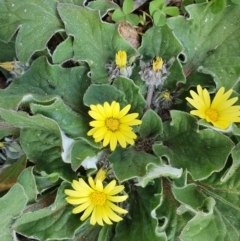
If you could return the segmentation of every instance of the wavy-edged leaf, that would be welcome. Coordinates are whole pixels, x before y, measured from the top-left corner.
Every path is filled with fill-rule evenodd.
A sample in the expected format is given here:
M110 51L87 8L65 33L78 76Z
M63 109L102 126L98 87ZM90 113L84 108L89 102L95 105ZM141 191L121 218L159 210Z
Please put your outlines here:
M156 144L153 148L156 155L161 156L166 156L173 167L187 169L195 180L205 179L213 173L221 170L225 165L228 157L233 147L233 142L226 136L216 131L208 129L198 131L197 128L198 127L196 118L186 113L178 111L171 111L172 122L164 122L162 144Z
M12 223L15 219L21 215L27 203L28 199L25 193L23 186L17 183L10 189L6 195L1 198L0 199L0 240L8 241L12 241L13 240L13 236Z
M239 10L240 12L240 6L229 2L227 7L219 14L213 14L210 9L206 10L206 5L204 4L199 5L195 4L187 6L186 8L190 15L188 19L182 16L168 19L168 25L172 28L175 35L181 42L184 47L184 54L186 58L184 65L184 72L187 77L198 71L212 75L217 86L219 88L223 86L228 89L234 86L237 81L238 81L240 68L240 44L238 40L239 38L240 27L239 23L240 19Z
M74 55L74 60L79 61L87 61L90 67L92 80L95 82L104 83L108 83L108 75L107 70L105 67L106 63L110 63L115 60L115 55L117 51L122 50L126 51L129 57L133 56L136 52L120 35L118 32L118 26L102 22L100 19L98 12L90 10L90 9L67 4L58 4L58 11L62 20L64 22L67 34L74 37L73 47Z

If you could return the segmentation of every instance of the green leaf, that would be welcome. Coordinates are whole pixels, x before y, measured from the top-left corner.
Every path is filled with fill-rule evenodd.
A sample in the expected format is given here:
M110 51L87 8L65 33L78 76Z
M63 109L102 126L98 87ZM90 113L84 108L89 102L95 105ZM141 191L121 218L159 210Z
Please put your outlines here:
M73 48L74 52L74 59L77 61L87 61L90 67L92 80L93 82L104 83L108 83L108 73L105 67L106 63L110 63L114 61L115 55L117 51L122 50L126 51L128 56L130 57L136 54L136 51L131 47L129 43L124 40L120 35L118 31L118 26L102 22L99 17L98 12L68 4L58 4L58 10L62 20L64 22L67 34L73 36L74 38Z
M80 221L78 215L74 215L71 211L73 207L66 202L65 198L64 189L69 188L69 183L63 182L59 188L55 201L51 206L42 209L37 211L26 213L17 220L14 225L14 229L19 233L26 236L41 240L57 240L61 239L73 238L76 230L84 225L84 223Z
M0 174L0 192L6 190L10 189L17 181L18 177L23 170L25 169L27 162L26 156L21 157L21 158L11 165L2 170Z
M124 0L123 5L123 9L122 9L124 14L128 14L132 12L134 4L134 1L132 0Z
M54 94L55 95L61 96L65 103L71 107L75 111L84 115L86 111L86 107L83 103L83 94L90 84L90 80L87 76L87 69L84 67L77 67L70 69L64 69L58 65L50 65L46 59L43 57L38 59L33 63L28 71L24 75L17 79L6 89L2 90L0 88L0 107L16 109L21 103L25 104L31 102L32 100L36 101L37 100L47 102L52 102Z
M195 117L183 112L177 111L171 111L172 121L171 123L167 122L164 123L162 143L154 145L153 150L157 156L166 156L173 167L187 169L195 180L205 179L213 173L221 170L224 166L233 146L232 142L229 138L218 132L213 130L207 129L199 131L197 129L197 125Z
M6 1L0 0L0 39L5 42L9 42L14 34L19 28L22 31L18 31L18 35L16 39L16 50L18 57L21 62L26 63L29 59L36 51L45 49L47 41L51 38L53 34L63 28L61 21L57 15L56 8L56 2L51 0L44 0L40 1L36 0L29 0L16 1L14 0Z
M212 240L217 240L221 241L230 240L236 241L240 238L239 237L236 232L235 234L229 233L229 224L224 224L222 217L220 216L218 212L214 212L214 213L211 212L207 214L200 212L186 225L186 226L183 230L181 235L180 238L185 241L202 241L204 236L205 237L211 237Z
M171 167L172 166L162 164L162 163L157 165L152 163L149 163L149 165L147 165L147 171L145 176L137 178L139 186L144 187L150 182L154 179L161 177L169 177L172 179L177 179L181 177L182 173L182 169L179 169Z
M17 183L12 187L6 195L1 198L0 199L0 240L9 241L13 241L13 235L12 224L15 219L22 214L23 211L26 205L28 200L23 187L19 184Z
M37 197L38 193L39 194L36 183L35 178L33 174L33 167L28 167L19 175L18 179L18 183L22 185L24 188L26 196L27 194L28 199L28 203L30 203L36 201Z
M90 106L91 104L95 105L97 104L101 104L101 106L104 102L108 102L110 105L112 101L116 101L122 104L126 105L126 101L124 99L124 93L115 87L111 85L100 85L92 84L87 90L84 95L84 98L83 98L85 105Z
M153 14L160 11L165 5L165 0L154 0L156 1L151 1L149 5L149 7L150 15L154 16L152 15L155 15Z
M199 5L195 4L186 7L191 17L187 19L184 17L180 16L168 19L168 25L172 28L174 33L183 45L185 49L183 53L186 57L186 61L184 64L184 70L186 77L188 77L197 72L208 74L211 74L218 88L223 86L227 89L232 88L237 82L239 78L240 64L240 43L236 40L239 38L238 34L240 30L240 25L238 24L240 20L240 6L229 3L227 8L226 8L220 13L216 15L209 11L205 11L206 5L204 4ZM202 81L205 81L206 76L202 75Z
M209 4L210 6L210 8L213 14L217 14L221 12L225 7L226 9L226 4L227 4L226 0L217 0L217 1L215 0L215 1L208 3L207 7L206 7L207 9Z
M147 166L151 163L153 163L157 165L161 164L161 162L159 158L155 156L142 151L138 151L133 148L126 149L118 148L109 156L109 161L111 162L113 166L113 170L118 180L123 181L125 181L131 179L135 177L142 177L146 175L147 170Z
M20 135L20 142L23 149L29 159L37 162L36 167L39 171L44 171L48 173L52 173L57 172L63 179L71 180L75 175L72 171L69 165L65 164L62 160L61 156L62 148L62 144L60 131L57 123L50 119L43 116L30 116L23 112L16 112L14 111L1 109L0 113L3 119L8 123L12 125L22 129Z
M179 15L179 11L178 7L166 7L162 9L163 12L168 15L173 16L178 16Z
M13 61L15 57L16 59L15 46L15 39L11 40L11 41L7 43L0 41L0 62Z
M126 15L121 11L123 10L117 9L113 12L112 16L112 20L116 22L121 22L125 21Z
M181 52L183 48L182 44L178 41L172 32L172 30L166 25L162 27L152 26L144 35L142 39L142 44L140 48L139 47L139 51L143 56L143 61L149 61L153 59L154 57L158 56L167 61L174 57L176 58Z
M231 0L232 2L236 4L240 4L240 0Z
M117 224L116 231L116 235L114 241L130 240L149 241L158 241L160 240L159 236L156 231L157 227L157 220L154 214L154 210L160 203L161 184L159 180L154 186L149 185L145 189L138 187L133 187L134 189L132 193L129 198L130 208L128 216L125 216L123 220ZM131 232L128 231L131 230Z
M171 187L172 187L172 183L166 178L162 178L162 192L160 197L161 201L160 205L156 208L155 213L155 217L157 218L158 222L158 226L156 229L158 236L162 238L160 239L159 237L159 240L164 241L180 241L179 236L182 230L186 225L188 221L192 218L192 214L188 212L181 212L179 204L173 195Z
M53 63L57 64L58 63L62 63L72 58L73 58L73 41L71 37L68 37L68 38L58 45L54 51L52 57Z
M75 142L74 143L74 144L71 151L71 162L73 170L75 171L81 166L82 162L88 158L94 157L97 155L98 151L98 150L94 148L90 145L84 141L83 140L79 140ZM92 159L91 161L93 161Z
M126 21L130 23L132 25L137 26L139 22L140 19L138 15L134 14L129 14L125 16Z
M136 112L141 114L146 106L146 102L140 91L139 87L133 82L133 80L123 77L119 77L114 80L113 85L114 86L125 94L125 99L126 99L128 104L131 104L131 107L130 112Z
M97 10L101 11L100 12L100 16L103 17L109 12L109 11L114 10L119 8L119 6L113 2L102 0L97 0L99 1L94 1L90 2L87 6L92 9Z
M160 134L162 133L162 122L160 118L153 110L149 109L144 115L142 119L142 124L140 125L139 132L141 136L141 137L145 138L150 137L150 138L154 138Z
M36 105L35 103L30 104L30 108L33 114L41 114L52 119L56 121L60 127L62 131L71 137L75 138L79 137L83 137L89 139L86 134L89 129L88 121L87 118L82 116L71 110L71 108L64 104L62 100L60 98L56 98L56 101L49 105L47 105L43 103L39 103L39 101Z
M161 26L160 27L165 25L167 21L165 14L162 12L155 12L153 15L154 24L157 26Z
M37 184L37 188L39 192L40 193L41 193L48 189L52 188L52 187L57 185L59 180L59 175L57 173L53 173L49 174L49 175L44 172L42 172L41 175L39 175L35 176L36 184Z

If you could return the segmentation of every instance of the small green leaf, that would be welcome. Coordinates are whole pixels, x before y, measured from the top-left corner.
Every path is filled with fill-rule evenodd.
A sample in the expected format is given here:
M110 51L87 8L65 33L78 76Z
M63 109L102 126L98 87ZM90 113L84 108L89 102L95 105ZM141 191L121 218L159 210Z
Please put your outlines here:
M162 122L160 118L153 110L149 109L144 115L142 119L142 124L140 125L139 132L141 136L141 137L145 138L149 137L154 138L158 135L162 133Z
M10 189L17 181L18 178L21 172L25 169L27 162L26 156L21 157L21 158L11 165L7 167L0 172L0 192L6 190Z
M13 235L12 224L16 218L20 216L22 213L27 203L28 199L25 193L23 186L17 183L10 189L6 195L1 198L0 199L0 210L1 208L0 215L0 240L9 241L13 241L14 239Z
M54 51L52 57L53 63L62 63L72 58L73 58L73 42L71 37L68 37L68 38L58 45Z
M150 15L152 15L153 17L154 13L155 13L160 11L165 5L165 0L153 0L155 1L151 1L149 5L149 7Z
M166 7L162 9L163 12L168 15L173 16L178 16L179 15L179 11L178 7Z
M123 4L123 8L121 9L123 9L123 13L126 14L130 14L132 12L134 4L134 1L132 0L124 0Z
M39 194L36 183L35 178L33 174L33 167L28 167L19 175L18 179L18 183L22 185L24 187L25 193L27 196L29 201L27 202L31 203L35 201L36 201L37 195Z
M240 0L231 0L232 2L236 4L240 4Z
M116 22L121 22L125 21L125 14L121 11L123 10L117 9L113 12L112 16L112 20Z
M138 15L134 14L129 14L125 16L126 21L135 26L137 26L139 22L139 18L140 19Z
M165 14L164 14L161 12L155 12L153 15L154 24L157 26L164 26L166 24L167 20Z

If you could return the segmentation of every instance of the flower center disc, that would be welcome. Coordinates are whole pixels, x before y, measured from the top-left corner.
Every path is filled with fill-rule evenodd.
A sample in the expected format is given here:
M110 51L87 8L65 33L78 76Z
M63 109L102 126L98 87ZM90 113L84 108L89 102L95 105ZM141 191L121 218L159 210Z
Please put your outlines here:
M106 119L105 123L107 128L111 131L115 132L116 131L119 129L120 123L118 119L111 118L107 118L109 119Z
M101 192L94 192L92 193L91 193L89 197L90 197L91 201L94 205L101 205L101 206L105 204L106 200L107 199L105 194Z
M209 118L211 121L217 121L218 119L218 112L212 109L208 109L205 113Z

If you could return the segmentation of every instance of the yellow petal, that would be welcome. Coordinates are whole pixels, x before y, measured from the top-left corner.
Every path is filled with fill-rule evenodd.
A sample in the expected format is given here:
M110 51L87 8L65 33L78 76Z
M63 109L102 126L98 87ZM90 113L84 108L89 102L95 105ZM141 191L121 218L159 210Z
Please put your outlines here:
M104 188L103 192L108 195L109 195L109 194L113 189L114 191L114 189L116 185L116 180L112 180L111 182L107 184L108 185Z
M92 118L101 121L99 120L103 121L106 119L98 112L90 110L89 112L88 110L88 113Z
M111 151L114 151L116 148L117 144L117 140L116 133L112 133L110 140L110 147Z
M96 221L99 225L103 226L104 225L103 222L102 216L103 218L101 207L100 206L96 206L95 209L96 210L95 213Z
M72 210L73 211L71 212L75 214L80 213L86 209L91 205L91 202L89 201L86 202L76 207Z
M104 147L108 145L110 141L112 133L112 132L108 130L105 135L104 139L103 144Z
M124 186L122 185L118 185L120 186L117 186L107 193L109 195L115 195L119 193L124 190Z
M110 209L109 205L104 205L105 212L106 212L109 218L115 222L118 222L122 220L122 218L113 212L111 208Z
M118 141L121 146L121 147L126 148L126 143L127 145L124 135L120 132L122 131L118 131L115 133Z
M96 207L94 207L93 210L90 220L90 224L93 225L97 224L96 223Z
M129 104L123 108L120 112L118 116L119 120L120 119L127 114L131 107L131 105Z
M80 219L82 221L86 220L90 215L92 212L94 208L94 206L92 203L84 212Z
M66 200L69 204L76 205L78 205L88 201L89 199L89 197L78 198L68 197L67 196Z
M106 205L108 205L108 207L109 207L114 211L121 214L125 214L129 212L127 210L123 209L116 205L108 201Z
M121 196L108 196L108 198L107 199L112 202L121 202L125 201L128 197L127 195L123 195Z
M112 117L117 118L118 118L120 110L120 106L119 103L115 102L112 108Z

